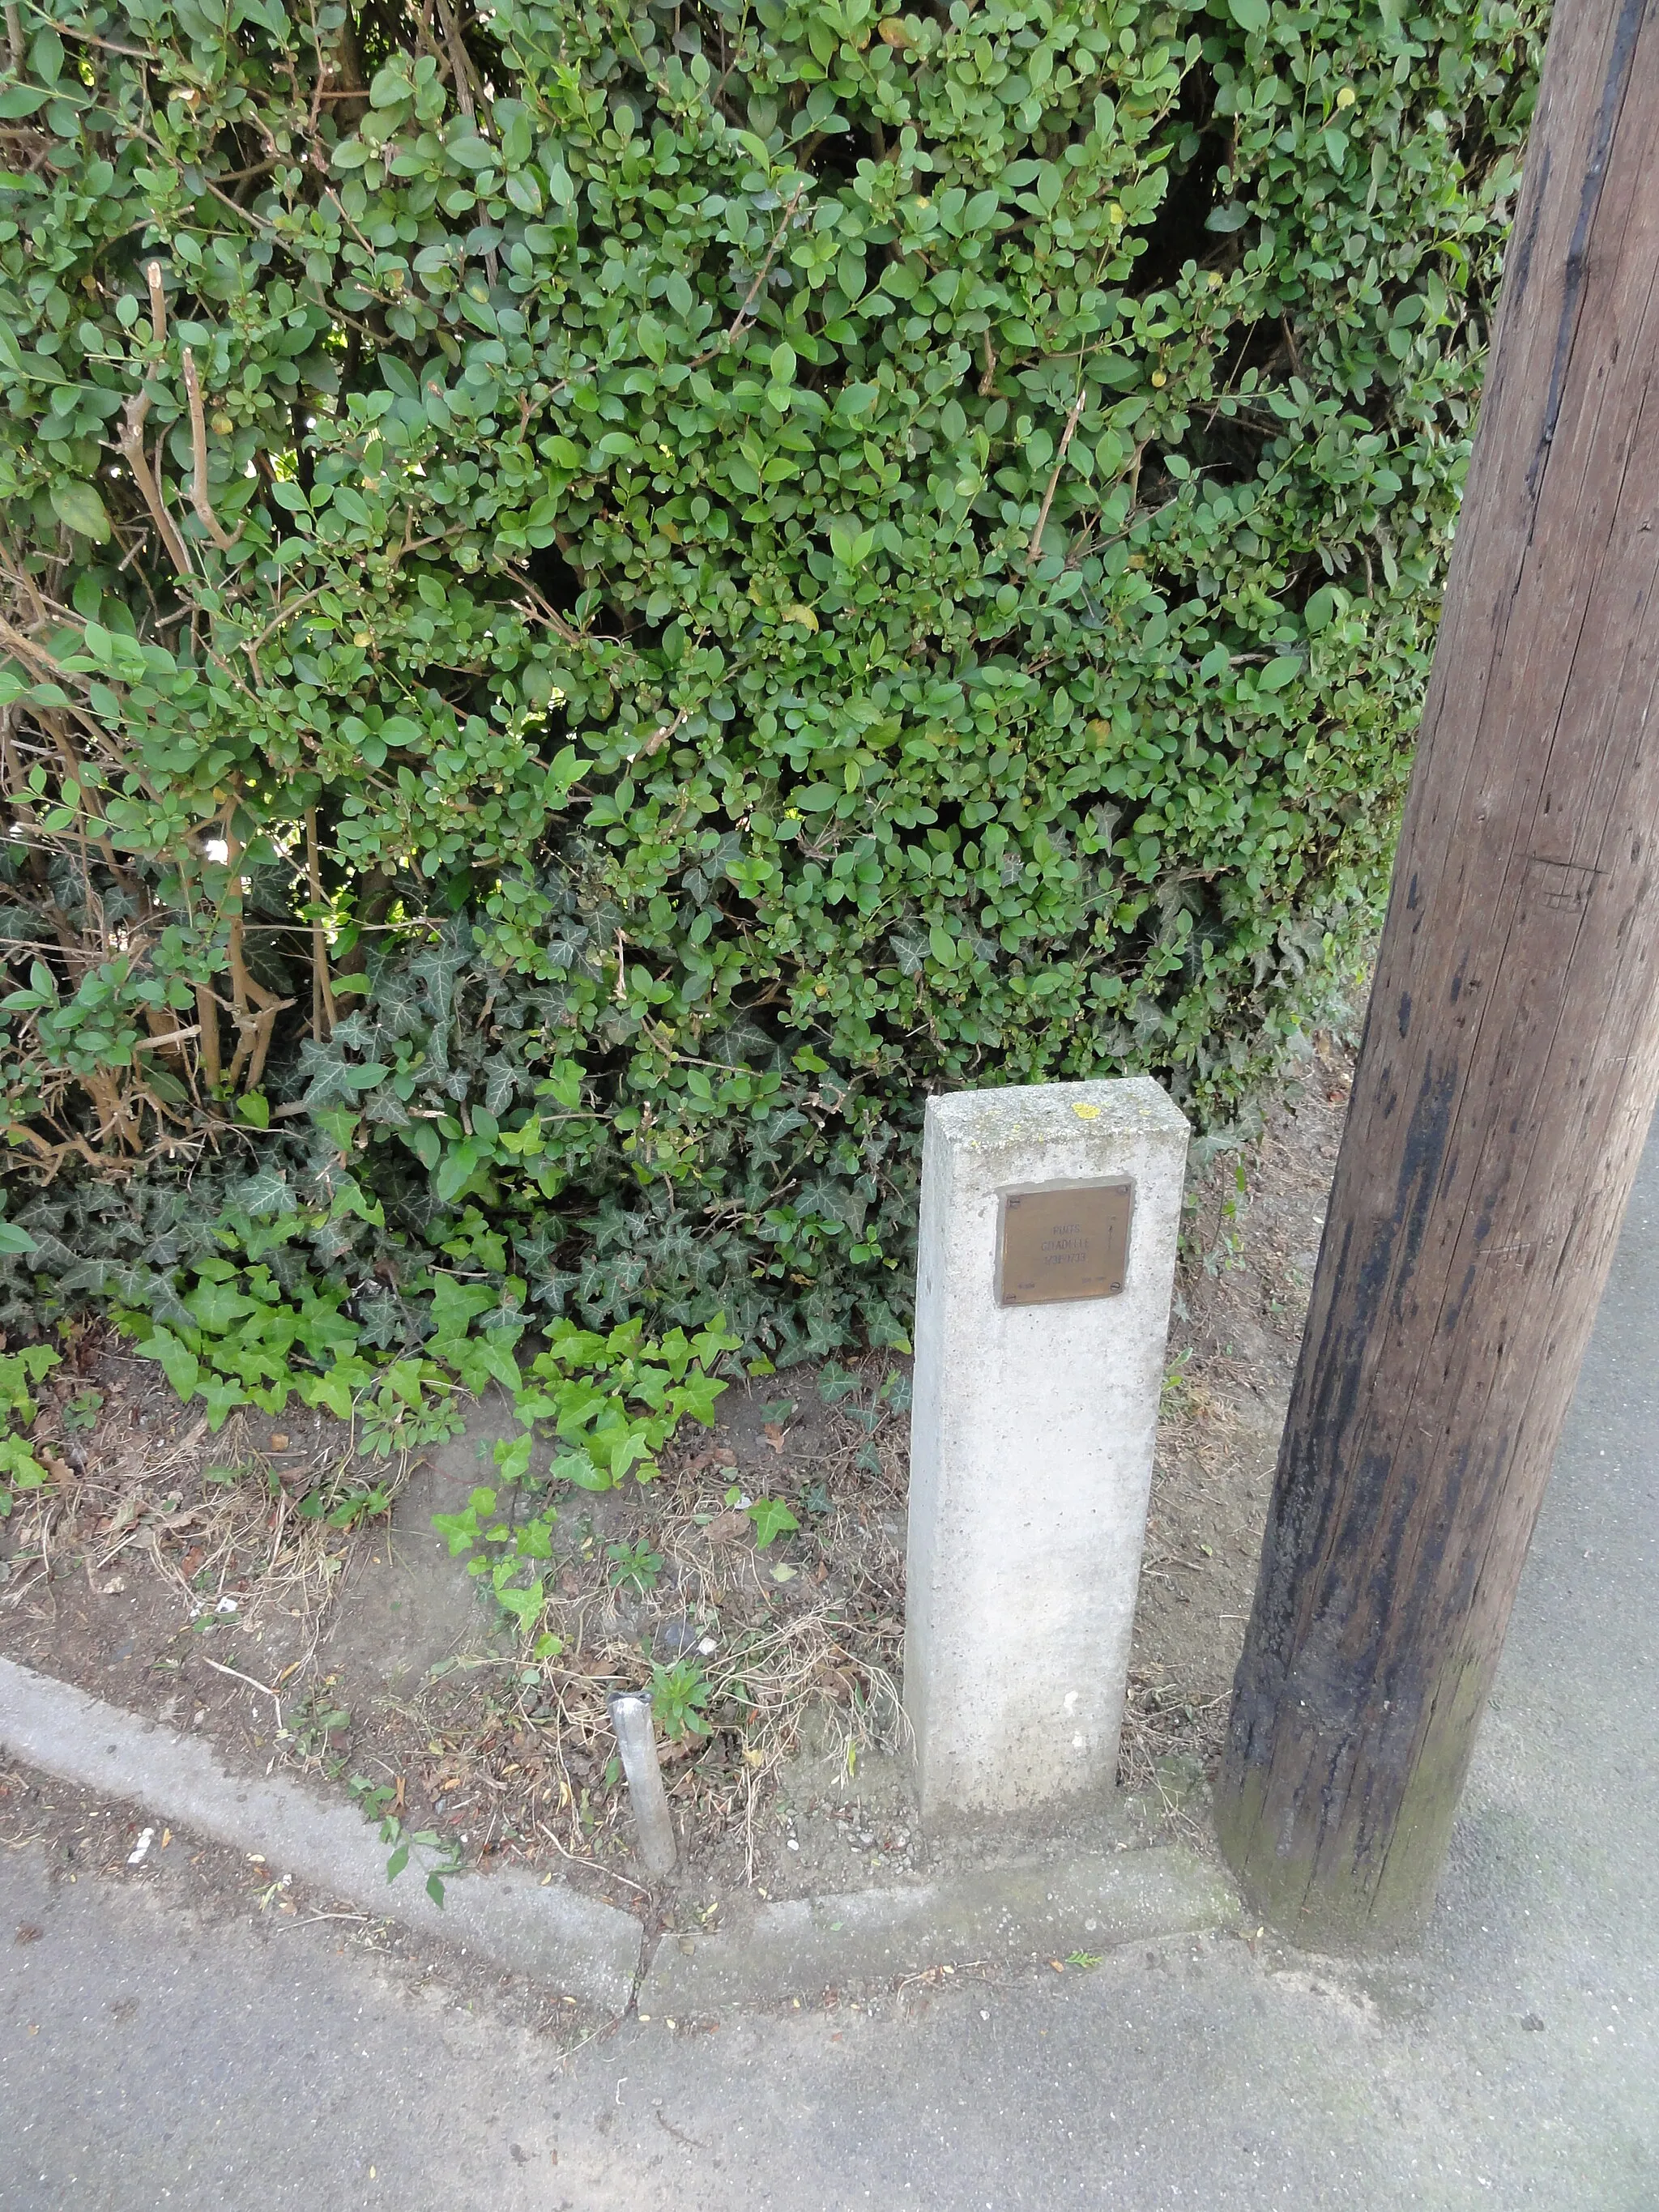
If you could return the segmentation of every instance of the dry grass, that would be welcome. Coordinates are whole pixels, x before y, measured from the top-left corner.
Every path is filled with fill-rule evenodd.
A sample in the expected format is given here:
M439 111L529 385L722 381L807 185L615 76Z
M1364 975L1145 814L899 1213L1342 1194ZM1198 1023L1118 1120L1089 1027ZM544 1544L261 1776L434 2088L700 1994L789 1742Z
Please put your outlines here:
M908 1421L878 1397L884 1369L872 1361L858 1389L775 1439L779 1469L744 1475L748 1488L788 1499L802 1527L763 1551L733 1494L740 1479L733 1449L697 1431L665 1455L659 1480L606 1498L589 1523L578 1500L563 1501L543 1629L560 1640L556 1655L534 1663L512 1642L443 1667L410 1697L343 1715L338 1679L319 1669L318 1648L353 1545L372 1542L410 1466L361 1457L349 1427L302 1415L286 1434L268 1419L235 1416L216 1437L179 1413L151 1368L115 1354L82 1363L107 1394L96 1434L76 1441L41 1415L64 1459L61 1480L27 1500L8 1531L10 1571L0 1609L52 1596L72 1576L100 1595L144 1584L155 1611L182 1625L233 1605L245 1623L268 1607L298 1625L279 1670L191 1638L189 1660L245 1692L239 1705L286 1765L343 1783L356 1774L390 1787L404 1826L453 1838L475 1862L504 1856L545 1868L580 1868L635 1894L629 1812L606 1701L614 1692L655 1685L667 1726L661 1746L665 1782L693 1862L754 1881L757 1832L777 1776L810 1734L817 1758L850 1786L863 1752L899 1748ZM1138 1675L1132 1680L1120 1762L1122 1783L1188 1826L1186 1758L1213 1764L1225 1711ZM1170 1413L1199 1453L1226 1449L1200 1384L1178 1384ZM695 1670L702 1698L688 1727L662 1705L663 1675L681 1658ZM661 1562L641 1590L613 1553L643 1545ZM327 1512L355 1494L372 1508L354 1534L331 1523ZM1146 1572L1174 1578L1199 1563L1152 1551Z
M272 1421L237 1413L213 1436L204 1416L162 1429L180 1411L152 1368L108 1346L88 1349L69 1382L73 1390L100 1386L105 1402L96 1429L88 1436L64 1425L68 1389L47 1391L32 1439L55 1471L51 1487L21 1494L7 1527L8 1574L0 1601L9 1610L47 1595L69 1575L82 1576L93 1595L120 1595L135 1572L149 1578L151 1595L169 1595L186 1620L221 1608L273 1605L306 1624L307 1666L344 1563L344 1534L331 1516L355 1498L386 1512L413 1465L407 1452L388 1462L362 1457L351 1426L305 1413L294 1425L293 1449L271 1449Z
M467 1855L586 1869L631 1889L631 1826L606 1701L617 1691L657 1685L664 1777L694 1861L735 1846L748 1879L754 1879L756 1825L776 1773L798 1749L809 1721L825 1754L850 1775L863 1748L893 1747L903 1728L897 1687L903 1616L902 1520L908 1442L904 1417L875 1407L880 1370L855 1404L815 1413L812 1451L783 1464L770 1492L793 1499L802 1528L764 1550L756 1547L747 1514L728 1503L738 1478L732 1451L696 1432L665 1455L659 1480L606 1498L590 1528L577 1501L562 1502L542 1631L560 1639L556 1656L473 1656L441 1668L411 1697L355 1718L348 1743L289 1711L289 1763L325 1773L350 1771L397 1789L395 1809L409 1826L465 1838ZM683 1658L701 1687L696 1725L681 1726L662 1697L662 1677ZM611 1550L645 1545L661 1562L649 1589L634 1589ZM334 1692L323 1677L307 1711L321 1711ZM829 1510L809 1512L809 1492Z
M1217 1766L1224 1744L1230 1698L1224 1695L1198 1702L1175 1682L1148 1680L1143 1674L1130 1674L1119 1753L1119 1785L1157 1808L1166 1823L1195 1840L1202 1832L1192 1808L1201 1795L1200 1784Z

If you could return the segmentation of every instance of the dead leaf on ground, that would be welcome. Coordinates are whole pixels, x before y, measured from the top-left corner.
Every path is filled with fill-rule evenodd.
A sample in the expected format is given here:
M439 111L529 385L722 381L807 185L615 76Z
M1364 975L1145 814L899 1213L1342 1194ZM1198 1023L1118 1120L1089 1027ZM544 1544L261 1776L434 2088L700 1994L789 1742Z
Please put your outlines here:
M729 1446L714 1445L696 1453L684 1461L684 1472L688 1475L693 1475L715 1468L731 1468L736 1466L736 1455Z

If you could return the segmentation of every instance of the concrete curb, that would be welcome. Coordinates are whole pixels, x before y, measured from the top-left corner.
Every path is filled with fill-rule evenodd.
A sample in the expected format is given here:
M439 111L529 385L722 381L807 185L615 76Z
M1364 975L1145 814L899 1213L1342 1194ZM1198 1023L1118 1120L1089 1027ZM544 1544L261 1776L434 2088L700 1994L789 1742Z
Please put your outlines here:
M240 1851L260 1851L275 1872L289 1872L319 1889L523 1972L617 2016L627 2010L641 1964L642 1929L634 1916L510 1868L449 1883L442 1910L431 1902L413 1863L395 1884L386 1880L387 1848L354 1807L321 1802L295 1780L248 1778L223 1768L207 1744L137 1717L47 1676L0 1657L0 1745L15 1758L79 1787L131 1802Z
M223 1767L210 1746L0 1656L0 1748L72 1785L135 1803L343 1899L542 1981L615 2017L628 2010L641 1972L643 1932L635 1917L510 1867L450 1883L441 1911L428 1897L414 1865L393 1885L386 1881L386 1847L353 1807L321 1802L294 1778L250 1778ZM981 1960L1011 1964L1231 1924L1240 1911L1237 1895L1217 1871L1188 1850L1169 1845L1077 1857L1049 1865L989 1869L912 1887L766 1905L740 1929L662 1937L638 1991L643 2014L689 2016Z
M693 2016L727 2006L759 2003L971 1960L1007 1963L1108 1950L1115 1945L1231 1924L1241 1911L1237 1894L1217 1870L1185 1849L1169 1845L1079 1857L1052 1865L987 1869L916 1887L770 1905L743 1929L708 1935L666 1935L659 1942L638 1996L641 2014Z

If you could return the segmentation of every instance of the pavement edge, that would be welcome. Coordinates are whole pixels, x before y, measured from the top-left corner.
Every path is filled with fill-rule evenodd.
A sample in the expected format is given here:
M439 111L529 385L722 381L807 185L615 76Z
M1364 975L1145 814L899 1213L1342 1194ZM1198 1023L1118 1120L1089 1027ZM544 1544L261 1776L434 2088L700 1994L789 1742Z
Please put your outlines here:
M104 1702L70 1685L0 1656L0 1743L12 1756L71 1784L141 1805L234 1850L263 1854L268 1864L363 1909L487 1956L508 1971L526 1973L615 2017L628 2010L641 1963L642 1930L635 1916L513 1868L447 1883L441 1909L428 1897L413 1864L398 1882L387 1883L387 1849L355 1808L320 1802L303 1785L288 1778L252 1778L225 1769L207 1744Z
M1241 1911L1238 1895L1217 1869L1182 1845L1156 1845L1033 1865L981 1869L917 1886L771 1904L740 1929L707 1934L665 1934L658 1942L636 1999L641 2017L692 2017L732 2006L761 2004L969 1962L1026 1963L1104 1953L1125 1944L1236 1924Z
M663 1935L647 1961L641 1923L632 1915L511 1867L448 1883L442 1909L428 1897L412 1866L403 1882L387 1884L386 1847L353 1808L323 1802L294 1778L246 1777L223 1767L210 1746L0 1656L0 1748L67 1784L139 1805L369 1911L484 1956L618 2018L636 2001L642 2016L693 2016L732 2007L756 2006L970 1961L1031 1962L1235 1924L1241 1911L1237 1893L1215 1866L1181 1845L1145 1846L1038 1864L980 1869L914 1886L767 1904L738 1929Z

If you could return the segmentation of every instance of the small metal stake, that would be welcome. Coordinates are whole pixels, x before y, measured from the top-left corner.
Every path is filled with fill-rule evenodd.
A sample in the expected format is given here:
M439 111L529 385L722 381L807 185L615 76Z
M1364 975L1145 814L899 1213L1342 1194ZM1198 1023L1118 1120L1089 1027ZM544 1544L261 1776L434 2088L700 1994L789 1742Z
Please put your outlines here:
M647 1692L614 1693L608 1701L634 1812L639 1850L645 1868L653 1877L672 1874L678 1863L678 1846L655 1745L650 1696Z

